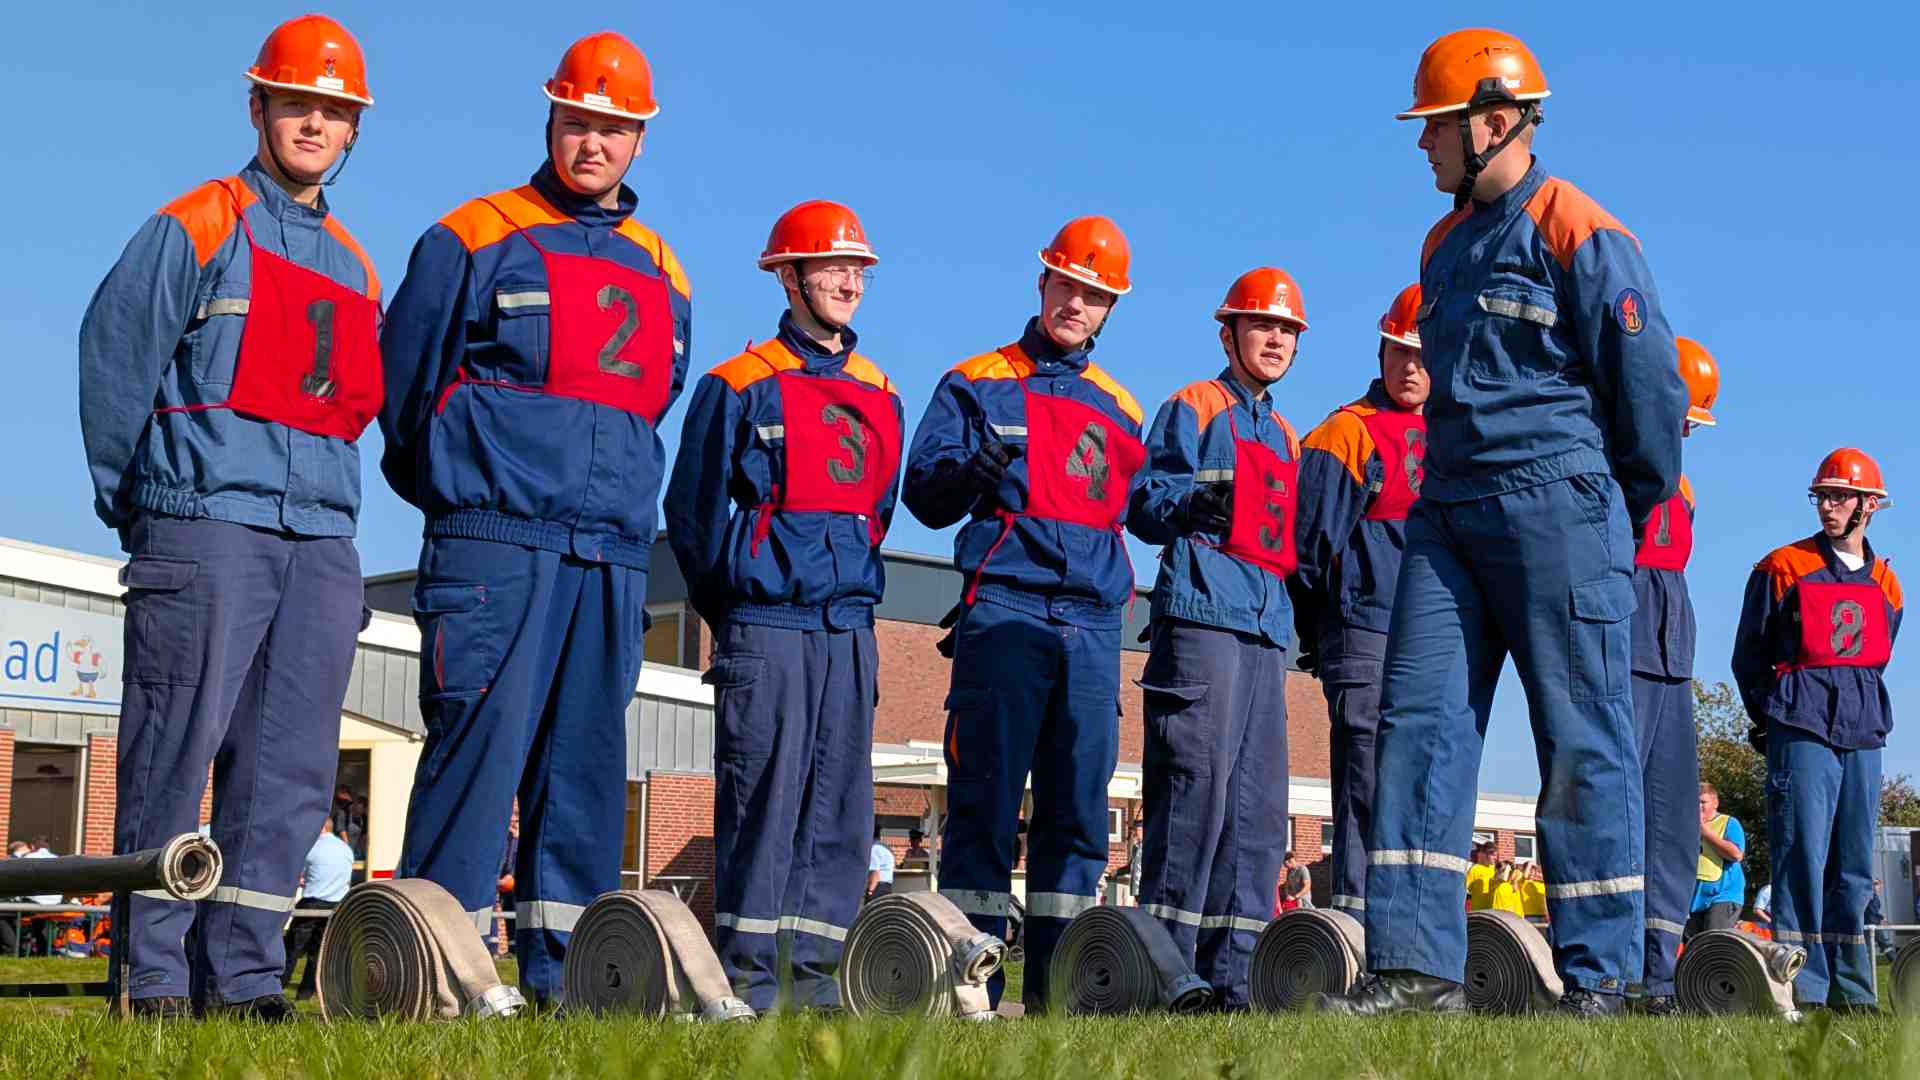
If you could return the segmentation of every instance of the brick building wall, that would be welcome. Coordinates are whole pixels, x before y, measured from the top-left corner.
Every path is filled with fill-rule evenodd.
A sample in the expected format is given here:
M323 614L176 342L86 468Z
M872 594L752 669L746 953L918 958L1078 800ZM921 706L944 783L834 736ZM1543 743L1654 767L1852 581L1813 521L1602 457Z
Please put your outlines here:
M648 884L661 875L698 877L703 883L693 894L690 907L709 931L713 929L714 900L713 877L715 862L713 831L714 779L712 775L654 772L647 778L645 807L647 831L643 881Z
M89 735L87 742L84 784L86 789L83 812L81 853L91 855L112 855L114 845L114 820L117 795L117 739L111 736Z
M14 762L14 731L8 728L0 728L0 846L11 838L11 799Z

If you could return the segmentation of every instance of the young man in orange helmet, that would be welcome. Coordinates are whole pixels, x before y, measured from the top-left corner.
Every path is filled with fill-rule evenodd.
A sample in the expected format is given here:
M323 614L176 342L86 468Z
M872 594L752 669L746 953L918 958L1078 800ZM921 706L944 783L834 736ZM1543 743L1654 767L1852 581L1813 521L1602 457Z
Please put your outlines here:
M1635 610L1632 652L1634 714L1643 787L1647 878L1642 989L1645 1011L1652 1016L1677 1013L1674 980L1679 945L1693 904L1702 840L1698 807L1698 757L1692 688L1696 622L1684 572L1692 551L1695 506L1692 490L1683 474L1677 492L1654 511L1637 540L1634 561ZM1719 377L1716 361L1696 341L1676 338L1680 374L1690 396L1683 435L1716 423L1711 411L1718 395Z
M1794 998L1802 1010L1829 1007L1846 1011L1877 1012L1876 979L1863 913L1873 896L1875 831L1879 813L1882 751L1894 720L1884 674L1903 615L1902 590L1887 560L1877 557L1865 535L1873 515L1892 504L1878 463L1857 448L1833 450L1818 466L1807 491L1821 528L1809 538L1774 550L1756 565L1748 583L1732 656L1733 672L1753 728L1749 738L1766 757L1774 941L1805 947L1809 958L1794 982Z
M1418 142L1439 190L1453 194L1456 208L1431 230L1422 249L1420 335L1432 389L1425 410L1429 446L1420 500L1411 515L1384 665L1375 816L1369 836L1366 920L1369 978L1345 995L1321 1000L1335 1011L1359 1015L1464 1009L1465 916L1459 904L1476 802L1479 761L1498 674L1511 654L1527 694L1541 771L1540 830L1564 1013L1582 1018L1618 1015L1627 985L1643 973L1644 826L1630 683L1633 535L1677 486L1686 396L1654 282L1634 237L1581 191L1545 173L1529 153L1547 81L1524 43L1497 30L1471 29L1443 35L1423 53L1414 81L1414 104L1399 116L1424 122Z
M1286 585L1297 564L1293 534L1301 449L1291 425L1275 410L1272 388L1290 369L1307 322L1300 287L1285 270L1262 266L1236 278L1215 314L1228 365L1218 376L1183 387L1161 407L1148 435L1148 464L1131 502L1128 527L1146 542L1164 545L1152 598L1151 648L1141 682L1145 714L1144 791L1147 826L1138 903L1161 921L1225 1010L1248 1007L1248 964L1276 893L1287 815L1286 673L1295 620Z
M114 915L130 965L129 994L135 1015L181 1016L190 1008L278 1021L293 1015L281 992L282 928L310 840L327 812L344 693L365 611L355 535L360 496L357 439L378 410L382 379L377 337L379 284L371 263L328 208L322 191L355 142L361 110L372 104L361 47L341 25L310 14L273 29L247 73L255 156L237 175L199 185L149 218L95 294L80 332L81 422L99 515L127 549L126 698L120 717L115 851L151 849L194 829L210 763L215 765L212 834L226 856L222 886L200 907L196 954L189 962L181 943L195 917L195 905L138 892Z
M413 608L423 636L422 707L428 732L412 794L398 873L435 880L455 896L482 929L489 925L508 822L517 795L522 827L515 881L515 942L522 986L537 1003L559 999L564 948L584 904L618 886L626 788L624 712L636 689L642 654L649 555L666 456L656 428L682 387L690 341L690 284L669 246L633 217L637 197L621 181L640 152L648 121L658 112L646 59L626 37L603 31L574 42L545 86L547 159L526 185L473 199L445 216L419 239L382 333L389 388L381 416L387 480L427 518Z
M1034 803L1029 833L1024 999L1035 1010L1048 1004L1051 954L1069 920L1093 905L1107 858L1107 789L1118 754L1119 634L1135 581L1120 527L1144 455L1139 404L1088 355L1116 300L1130 290L1127 240L1111 220L1098 216L1073 219L1040 254L1040 311L1017 342L962 362L940 381L913 438L902 497L917 519L936 530L966 519L956 538L955 565L967 579L954 633L942 647L953 659L946 752L950 812L942 837L940 890L987 933L1002 934L1008 912L1016 828L1030 770ZM1004 979L997 972L988 989L997 1005Z
M1417 312L1422 301L1418 283L1401 290L1379 321L1378 375L1362 398L1336 410L1306 436L1301 465L1298 587L1318 629L1317 640L1301 642L1321 678L1330 716L1334 833L1332 906L1357 915L1365 910L1366 838L1374 803L1381 674L1400 563L1406 546L1407 518L1421 491L1426 448L1424 405L1431 387L1421 356Z
M715 871L717 952L736 990L757 1012L772 1009L790 977L792 1002L802 1008L835 1008L840 947L860 907L873 817L871 745L878 682L872 611L886 585L880 546L893 514L902 450L903 412L892 383L856 347L852 322L877 257L852 209L816 199L795 206L776 220L758 266L775 274L788 302L776 335L717 366L695 386L665 503L668 532L696 609L713 630L716 715Z

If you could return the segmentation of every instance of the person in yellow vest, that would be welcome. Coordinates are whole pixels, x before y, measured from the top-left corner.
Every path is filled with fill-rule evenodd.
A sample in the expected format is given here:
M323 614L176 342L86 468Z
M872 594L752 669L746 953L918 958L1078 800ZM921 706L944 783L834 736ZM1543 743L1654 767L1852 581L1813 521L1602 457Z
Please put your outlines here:
M1745 840L1743 827L1738 819L1719 812L1719 795L1713 784L1702 782L1699 787L1701 849L1697 872L1697 882L1685 938L1705 930L1731 928L1745 902L1745 882L1742 864Z
M1492 843L1481 843L1472 849L1472 863L1466 875L1467 903L1466 907L1468 911L1486 910L1491 908L1495 872Z
M1492 901L1493 910L1506 911L1517 916L1524 916L1520 888L1523 879L1512 862L1502 860L1496 872Z
M1540 864L1536 863L1528 863L1521 887L1522 914L1531 921L1546 922L1548 918L1544 880Z

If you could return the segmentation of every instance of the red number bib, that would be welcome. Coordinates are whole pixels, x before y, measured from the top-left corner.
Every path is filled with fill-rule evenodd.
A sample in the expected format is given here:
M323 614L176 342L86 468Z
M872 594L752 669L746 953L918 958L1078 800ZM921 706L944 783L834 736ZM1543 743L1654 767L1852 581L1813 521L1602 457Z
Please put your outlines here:
M1884 594L1877 584L1811 582L1804 580L1797 583L1801 643L1799 662L1790 666L1798 668L1842 666L1878 667L1890 662L1891 642Z
M1283 460L1274 450L1259 441L1241 439L1230 409L1228 416L1234 439L1235 457L1234 494L1230 529L1220 549L1283 578L1296 571L1295 522L1297 507L1298 461Z
M1677 493L1659 505L1650 516L1636 547L1635 566L1682 572L1688 564L1693 544L1692 513L1683 496Z
M778 376L783 409L785 472L779 504L782 509L868 515L871 539L877 544L882 536L877 510L893 487L901 457L901 430L887 391L844 378L819 377L785 371Z
M356 441L376 416L385 398L377 331L378 305L370 298L259 246L247 222L244 207L227 182L220 184L233 200L249 246L251 265L250 296L232 385L223 408L318 435Z
M1028 515L1103 529L1116 528L1124 515L1132 477L1146 460L1145 446L1104 412L1075 400L1025 391L1029 490Z
M645 274L607 259L550 252L495 204L489 202L542 257L548 283L549 303L548 367L542 392L613 406L657 424L667 405L673 372L673 323L665 277Z
M1367 415L1348 409L1358 417L1369 432L1383 468L1383 480L1363 515L1366 520L1404 521L1419 496L1423 480L1427 441L1425 419L1422 414L1395 410L1377 410Z

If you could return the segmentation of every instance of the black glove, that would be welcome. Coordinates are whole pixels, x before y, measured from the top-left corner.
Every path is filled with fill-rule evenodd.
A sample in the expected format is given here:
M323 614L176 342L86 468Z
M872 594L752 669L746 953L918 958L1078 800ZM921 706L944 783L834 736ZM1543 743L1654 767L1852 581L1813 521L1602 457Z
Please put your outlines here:
M1767 734L1766 727L1761 724L1753 724L1749 729L1747 736L1747 741L1754 750L1764 756L1767 748Z
M1233 491L1231 483L1217 482L1206 484L1196 485L1187 500L1185 510L1185 524L1187 532L1202 531L1225 533L1231 529Z
M1010 463L1022 454L1022 446L1004 443L996 439L988 439L965 465L966 475L979 493L991 496L1004 478Z

